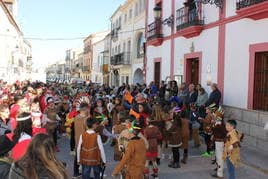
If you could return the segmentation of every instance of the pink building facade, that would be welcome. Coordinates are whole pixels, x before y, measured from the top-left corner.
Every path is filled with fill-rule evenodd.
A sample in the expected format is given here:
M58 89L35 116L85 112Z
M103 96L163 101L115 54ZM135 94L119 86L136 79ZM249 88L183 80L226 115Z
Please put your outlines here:
M210 93L209 83L213 82L217 83L223 95L223 103L226 107L226 116L233 117L239 120L239 128L248 136L250 145L268 150L268 134L263 130L264 125L268 120L267 114L268 108L268 0L259 1L255 0L218 0L211 4L201 0L148 0L146 14L146 52L144 73L145 73L146 82L154 81L158 83L162 80L175 80L181 82L200 84Z

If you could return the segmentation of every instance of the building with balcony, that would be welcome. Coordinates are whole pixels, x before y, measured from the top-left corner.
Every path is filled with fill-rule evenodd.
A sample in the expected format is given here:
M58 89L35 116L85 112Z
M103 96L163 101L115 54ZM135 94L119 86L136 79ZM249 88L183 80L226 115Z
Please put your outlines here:
M176 80L179 84L182 82L200 84L205 88L207 92L211 92L209 85L213 82L217 83L222 93L223 104L225 105L227 116L232 116L239 121L238 128L244 132L248 138L248 144L261 149L268 149L267 133L263 130L264 125L268 120L267 114L268 108L268 38L267 34L268 24L268 0L220 0L216 1L186 0L172 0L168 1L160 0L149 0L146 9L146 40L146 82L155 81L158 85L161 80Z
M145 0L126 0L114 13L111 18L111 68L110 72L111 79L110 81L112 85L118 86L124 83L132 84L135 83L144 83L143 73L144 65L143 67L144 56L145 28L144 26L145 22Z
M91 74L93 63L93 44L100 41L100 40L104 40L102 39L109 33L106 31L101 31L103 32L99 32L91 34L85 39L84 40L84 49L83 66L83 73L82 78L85 80L91 80Z
M109 31L106 31L106 33L102 33L102 38L99 38L99 40L92 44L92 52L93 56L92 61L91 80L92 82L97 83L103 84L103 70L104 60L105 42L106 42L105 39Z
M104 39L104 51L101 53L103 60L102 72L103 78L103 84L109 85L110 79L110 53L111 37L111 33L109 33Z
M10 83L12 83L17 80L22 80L29 79L29 75L27 75L28 70L27 67L27 61L31 56L31 47L30 43L25 40L22 32L16 21L17 11L17 0L0 0L0 18L1 16L0 25L0 52L1 50L0 57L1 61L0 66L0 78Z

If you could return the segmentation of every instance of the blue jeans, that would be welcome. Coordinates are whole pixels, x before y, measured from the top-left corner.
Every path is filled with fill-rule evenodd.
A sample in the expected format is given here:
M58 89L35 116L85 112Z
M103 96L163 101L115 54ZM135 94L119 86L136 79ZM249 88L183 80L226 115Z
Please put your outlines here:
M82 179L90 179L91 169L93 169L94 175L94 179L100 179L100 166L90 166L82 165Z
M235 168L233 164L231 162L229 158L230 157L227 157L226 162L227 163L228 177L230 179L235 179Z

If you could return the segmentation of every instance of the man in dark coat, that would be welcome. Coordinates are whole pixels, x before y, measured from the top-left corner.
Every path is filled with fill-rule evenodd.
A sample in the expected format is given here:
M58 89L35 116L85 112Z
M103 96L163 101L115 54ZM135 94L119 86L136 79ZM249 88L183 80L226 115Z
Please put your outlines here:
M209 97L209 98L205 104L206 107L211 105L211 104L215 103L218 108L221 98L221 93L218 88L217 85L218 84L213 83L211 86L212 91Z
M165 82L163 81L162 80L160 85L159 92L159 96L161 100L163 100L165 96L166 88Z

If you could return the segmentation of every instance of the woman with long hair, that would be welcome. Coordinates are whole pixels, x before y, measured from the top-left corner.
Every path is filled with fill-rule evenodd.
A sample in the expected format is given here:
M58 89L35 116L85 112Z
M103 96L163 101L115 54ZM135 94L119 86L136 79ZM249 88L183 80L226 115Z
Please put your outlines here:
M17 160L18 160L26 153L27 147L29 144L31 140L32 136L32 123L31 114L27 112L23 112L19 114L16 116L17 125L15 129L12 134L7 134L7 137L16 144L12 150L11 157L12 159Z
M9 178L16 179L21 179L19 178L27 179L25 178L38 179L42 178L57 179L63 179L68 178L67 175L66 171L63 164L55 158L55 145L52 138L50 137L46 134L42 134L40 133L35 136L28 147L28 149L25 155L18 161L13 164L10 171Z

